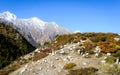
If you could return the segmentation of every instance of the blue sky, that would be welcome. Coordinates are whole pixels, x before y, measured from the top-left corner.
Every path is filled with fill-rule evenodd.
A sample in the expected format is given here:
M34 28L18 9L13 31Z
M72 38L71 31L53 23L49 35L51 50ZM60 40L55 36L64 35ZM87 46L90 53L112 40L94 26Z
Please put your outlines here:
M82 32L109 32L120 33L120 0L1 0L0 3L0 12L9 11L15 14L17 17L22 18L26 18L35 17L35 16L39 18L44 21L50 22L53 21L57 23L59 25L70 30L74 31L79 30Z

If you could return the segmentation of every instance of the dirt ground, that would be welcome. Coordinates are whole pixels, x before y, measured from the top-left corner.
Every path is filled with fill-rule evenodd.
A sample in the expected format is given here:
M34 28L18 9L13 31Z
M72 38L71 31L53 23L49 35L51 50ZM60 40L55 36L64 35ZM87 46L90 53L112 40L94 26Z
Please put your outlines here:
M76 65L73 69L88 67L94 67L99 68L99 64L100 66L102 59L103 61L103 57L100 57L98 58L93 55L92 56L91 54L89 58L85 58L81 55L79 55L73 50L71 50L71 51L67 48L72 47L75 45L76 45L77 48L77 44L68 44L70 45L66 45L65 47L60 50L58 50L50 54L46 57L39 60L35 62L30 62L24 65L19 69L9 74L10 75L65 75L69 72L68 71L63 69L63 66L68 63L71 62L75 63ZM63 50L68 54L60 54L60 51Z

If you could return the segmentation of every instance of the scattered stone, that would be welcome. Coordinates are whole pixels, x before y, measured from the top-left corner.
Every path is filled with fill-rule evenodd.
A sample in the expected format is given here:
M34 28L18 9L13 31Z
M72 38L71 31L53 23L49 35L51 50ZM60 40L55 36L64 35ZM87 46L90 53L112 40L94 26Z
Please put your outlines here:
M72 49L74 48L69 48L70 51L74 50Z
M60 48L63 48L63 46L60 46Z
M65 61L67 61L67 58L62 59Z
M29 67L27 66L29 65L25 65L25 68Z
M116 60L116 64L120 64L120 59L118 57Z
M83 62L84 67L86 65L88 64L85 62Z
M99 53L97 53L96 52L95 57L99 57Z
M76 43L79 45L80 43L81 42Z
M39 61L41 60L37 60L37 63L41 62Z
M107 56L111 56L111 53L107 53Z
M106 58L108 57L104 57L104 61Z
M120 38L115 37L114 40L119 41L120 39Z
M102 60L101 63L103 63L103 64L107 62L104 60Z
M53 64L49 65L52 67L50 68L56 68Z
M64 55L65 53L66 52L62 49L61 48L60 54Z
M101 50L99 46L96 46L95 51L96 52L100 52L100 50Z
M86 56L90 55L88 54L90 53L86 53Z
M38 48L34 51L37 52L39 49Z
M81 50L77 50L77 54L80 55L81 54Z
M85 57L85 54L81 55L84 57Z
M67 45L64 45L65 48Z
M89 57L89 53L86 53L82 55L83 57L88 58Z
M18 73L21 75L25 72L26 68L24 68Z
M68 55L66 59L69 61L72 61L74 59L72 57Z
M41 70L44 68L40 67L40 71Z
M59 58L57 57L54 59L59 60Z
M43 62L47 63L47 59L43 59Z
M40 53L40 51L37 52Z
M84 43L86 41L84 40L80 40L81 43Z
M52 51L51 56L54 56L56 54L53 52Z

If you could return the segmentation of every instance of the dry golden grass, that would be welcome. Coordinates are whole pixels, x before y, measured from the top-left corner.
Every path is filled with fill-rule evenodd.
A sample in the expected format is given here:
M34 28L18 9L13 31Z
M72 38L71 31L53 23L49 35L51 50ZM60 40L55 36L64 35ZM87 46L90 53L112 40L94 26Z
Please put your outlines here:
M69 70L69 74L67 75L97 75L96 72L97 71L99 70L93 67L89 67L87 68L82 68L74 70Z
M49 54L47 54L43 52L37 54L33 57L33 61L36 61L47 56Z
M76 66L76 64L74 63L67 63L69 64L65 64L63 68L66 69L70 69Z

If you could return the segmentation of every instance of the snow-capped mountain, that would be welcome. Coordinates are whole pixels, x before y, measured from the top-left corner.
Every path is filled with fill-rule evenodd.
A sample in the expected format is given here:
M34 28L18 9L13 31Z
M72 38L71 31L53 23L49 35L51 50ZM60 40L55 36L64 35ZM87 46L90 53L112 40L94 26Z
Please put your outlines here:
M24 19L16 18L18 17L8 11L1 13L0 14L0 21L1 23L10 24L14 28L20 32L32 45L36 47L37 45L37 43L39 43L43 44L44 42L53 40L56 35L67 34L71 33L72 32L59 26L54 22L45 22L36 17L28 18L29 19Z

